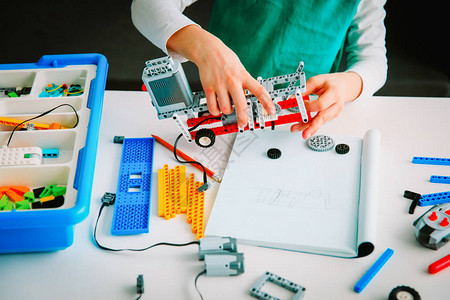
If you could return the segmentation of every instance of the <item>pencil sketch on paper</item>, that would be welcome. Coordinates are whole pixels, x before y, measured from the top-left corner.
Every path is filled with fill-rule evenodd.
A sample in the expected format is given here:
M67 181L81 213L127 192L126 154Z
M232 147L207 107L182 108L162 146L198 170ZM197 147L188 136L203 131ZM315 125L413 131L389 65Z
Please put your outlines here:
M265 205L275 207L282 207L293 208L297 207L301 208L322 209L326 210L331 209L330 202L330 195L319 190L314 190L307 192L290 191L274 188L260 187L256 189L258 190L256 200L255 202L261 205Z

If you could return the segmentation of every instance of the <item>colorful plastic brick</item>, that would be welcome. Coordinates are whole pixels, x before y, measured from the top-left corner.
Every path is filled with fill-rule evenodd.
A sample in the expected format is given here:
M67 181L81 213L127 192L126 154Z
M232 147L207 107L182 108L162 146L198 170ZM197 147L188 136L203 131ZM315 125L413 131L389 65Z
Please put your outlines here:
M0 150L0 166L23 165L37 165L41 164L42 152L41 148L37 147L2 147Z
M443 176L434 175L430 176L430 182L435 183L443 183L450 184L450 176Z
M158 169L158 216L163 217L164 217L165 213L165 202L168 201L169 185L169 181L168 166L169 165L165 164L162 169Z
M10 189L11 190L6 191L6 195L7 195L9 200L13 202L18 202L23 200L23 196L22 196L18 194L14 191Z
M48 149L42 149L42 154L43 158L58 158L59 156L59 149L55 148L52 148Z
M262 291L263 286L268 282L271 282L296 294L294 296L292 299L299 300L303 298L306 289L303 287L293 282L287 280L281 277L270 272L267 272L261 276L253 286L250 290L250 295L256 298L261 299L279 299L270 295L266 292Z
M422 195L422 196L419 202L419 206L427 206L445 203L450 202L450 191L446 192L442 192L440 193L428 194Z
M363 290L373 278L381 269L384 265L390 258L393 254L394 250L387 248L385 251L369 269L356 284L354 287L354 291L358 293L362 292Z
M9 188L19 195L22 196L26 193L30 191L30 188L26 186L10 186Z
M440 165L450 165L450 158L443 158L425 157L413 157L412 162L412 163L419 164Z
M64 95L64 91L67 89L67 85L64 84L59 86L53 83L50 84L49 84L45 87L44 91L39 94L39 97L61 97Z
M194 197L195 189L195 175L192 173L191 173L188 178L187 187L187 196L188 206L186 214L186 218L188 224L192 223L192 210Z
M54 200L56 198L52 195L48 195L50 196L41 197L40 200L40 202L43 203L45 202Z
M0 210L3 210L4 206L5 208L6 206L9 202L8 197L6 195L2 195L0 198Z
M170 169L169 172L169 199L168 206L170 217L170 218L174 218L176 215L176 203L177 199L176 188L175 169Z
M186 174L186 170L185 166L176 166L175 169L178 176L179 191L180 199L180 207L181 213L186 213L187 209L187 189Z
M15 205L16 210L27 210L31 209L31 205L29 201L25 200L21 200L23 201L16 202Z
M45 188L41 193L39 196L40 199L41 197L41 199L52 195L53 193L53 189L57 186L52 184L46 187Z
M114 235L124 235L144 233L149 233L149 227L151 191L154 144L154 138L125 138L124 140L118 180L111 233Z

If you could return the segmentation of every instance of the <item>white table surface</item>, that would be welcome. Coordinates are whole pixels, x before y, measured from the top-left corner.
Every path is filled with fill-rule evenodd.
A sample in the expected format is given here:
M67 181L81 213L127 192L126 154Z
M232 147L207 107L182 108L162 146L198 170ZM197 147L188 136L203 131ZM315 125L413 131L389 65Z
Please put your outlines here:
M450 166L412 165L411 158L415 156L450 157L450 98L373 97L348 104L338 118L325 125L318 133L357 135L362 137L369 128L376 128L381 131L382 139L376 248L372 254L365 258L347 259L249 246L240 244L237 249L245 255L245 273L232 277L199 277L198 286L205 299L253 299L248 291L262 273L269 271L305 287L307 299L386 299L390 291L398 285L407 285L416 289L424 299L443 299L450 294L450 268L433 275L427 273L428 265L450 253L450 244L436 251L425 248L416 242L412 222L430 207L418 207L414 215L407 214L411 200L403 198L403 191L407 189L425 194L450 190L450 185L429 183L429 175L450 175ZM135 299L137 274L144 274L145 293L141 299L200 299L194 287L194 278L203 268L203 263L197 260L197 246L177 247L160 246L144 252L107 252L96 247L92 238L93 227L100 205L100 199L104 192L115 192L122 146L111 143L115 134L130 137L148 137L152 133L160 136L172 143L179 132L171 120L158 121L148 95L144 92L106 91L105 96L89 218L75 226L75 243L65 250L52 253L36 253L0 255L0 299ZM126 237L112 237L110 233L113 207L105 208L99 227L98 236L102 243L111 247L143 247L161 241L180 243L195 240L183 214L167 221L157 216L157 169L167 162L172 169L177 163L168 150L156 143L153 174L150 234ZM232 136L218 137L214 151L203 151L194 144L181 141L178 147L193 157L203 160L208 167L222 174L226 156L217 154L229 153ZM360 295L353 291L353 286L388 246L395 251L393 256ZM205 216L209 216L219 184L213 182L213 187L206 193ZM283 299L289 299L292 294L272 285L264 290ZM196 180L201 180L201 173L189 165L186 171L196 173ZM297 134L292 138L302 138Z

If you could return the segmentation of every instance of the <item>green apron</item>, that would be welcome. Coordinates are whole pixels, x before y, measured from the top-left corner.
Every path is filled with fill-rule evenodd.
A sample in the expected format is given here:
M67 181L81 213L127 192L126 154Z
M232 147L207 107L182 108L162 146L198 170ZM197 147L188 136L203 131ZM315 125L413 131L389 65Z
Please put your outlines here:
M223 0L215 0L211 16L209 31L218 37L237 54L243 64L252 76L266 78L295 72L300 60L306 64L304 69L308 78L318 74L336 72L339 66L346 35L357 8L359 0L262 0L241 0L237 1Z

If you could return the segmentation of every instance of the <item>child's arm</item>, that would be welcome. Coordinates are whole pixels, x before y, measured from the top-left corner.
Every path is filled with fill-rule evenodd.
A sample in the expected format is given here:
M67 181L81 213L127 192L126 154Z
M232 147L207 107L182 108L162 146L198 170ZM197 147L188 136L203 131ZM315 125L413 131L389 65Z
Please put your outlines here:
M352 101L360 97L369 97L385 84L387 72L387 64L385 42L385 31L384 22L385 12L383 8L385 0L361 0L347 36L347 64L349 68L343 73L326 74L313 77L307 82L307 95L312 93L319 96L318 100L305 103L306 110L318 113L310 122L294 124L291 128L292 132L303 131L302 136L306 139L315 133L325 123L337 117L346 102Z
M190 60L196 64L199 69L200 79L207 99L208 109L213 115L217 115L221 112L228 114L232 112L230 96L233 100L237 114L238 127L243 127L248 123L247 105L243 90L247 89L258 98L266 110L271 114L275 113L275 107L268 92L246 70L235 53L230 49L219 39L206 31L183 15L182 10L194 1L144 0L134 0L132 7L132 17L134 25L139 29L141 33L157 46L170 55L182 61Z

